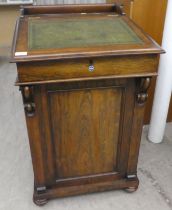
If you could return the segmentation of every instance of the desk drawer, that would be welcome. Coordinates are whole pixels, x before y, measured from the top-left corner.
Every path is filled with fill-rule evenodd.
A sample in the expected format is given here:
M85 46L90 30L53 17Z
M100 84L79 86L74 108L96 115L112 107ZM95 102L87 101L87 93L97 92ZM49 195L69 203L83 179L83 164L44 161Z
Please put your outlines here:
M52 61L36 62L18 63L18 73L19 83L32 82L30 83L47 81L66 81L91 79L106 78L114 78L131 77L135 77L147 75L155 75L157 70L157 55L145 55L143 56L137 55L133 56L124 56L107 58L85 59L74 60L64 61Z

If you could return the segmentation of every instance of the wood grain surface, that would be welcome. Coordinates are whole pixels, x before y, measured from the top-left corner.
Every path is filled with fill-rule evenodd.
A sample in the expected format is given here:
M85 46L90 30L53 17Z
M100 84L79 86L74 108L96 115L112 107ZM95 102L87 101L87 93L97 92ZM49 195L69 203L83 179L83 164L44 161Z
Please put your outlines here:
M51 117L54 145L56 153L56 165L58 178L81 176L115 171L116 165L117 146L118 142L119 126L121 103L121 99L122 91L117 89L112 88L102 89L101 88L96 90L97 89L70 91L60 91L49 93L50 103Z
M97 18L100 19L106 16L111 17L114 5L99 7L89 5L89 7L82 6L41 7L30 7L23 10L22 14L24 17L20 18L19 25L17 26L13 44L13 61L17 61L18 75L18 80L16 84L21 87L28 130L33 166L35 183L34 188L34 202L38 205L42 205L52 198L85 193L92 192L116 189L126 189L132 193L138 188L139 182L137 176L137 166L144 110L144 106L148 96L147 91L150 84L151 77L157 75L157 60L159 54L163 52L161 48L128 18L124 17L121 7L116 8L118 13L113 14L113 18L122 18L140 38L144 44L129 44L124 45L120 44L105 46L82 48L66 48L58 50L43 50L29 51L26 56L20 56L16 59L14 55L17 50L27 50L28 32L28 18L40 18L39 15L43 18L50 20L53 12L62 11L68 12L65 14L54 14L53 17L69 20L72 16L89 20ZM85 17L77 13L79 11L85 11L85 9L90 12ZM99 14L90 13L94 10L100 10ZM45 15L42 15L43 12L49 12ZM73 9L74 13L69 14ZM27 12L33 15L26 15Z
M119 78L126 76L126 77L141 76L146 75L144 74L156 75L157 73L158 58L157 55L145 55L141 56L137 56L120 56L112 58L92 59L85 59L75 60L70 61L66 62L62 61L41 62L21 63L17 64L18 68L19 78L19 83L29 82L33 82L53 80L61 81L64 80L66 81L78 78L82 79L87 78L85 79L111 76ZM89 69L90 64L94 66L94 70L90 73Z

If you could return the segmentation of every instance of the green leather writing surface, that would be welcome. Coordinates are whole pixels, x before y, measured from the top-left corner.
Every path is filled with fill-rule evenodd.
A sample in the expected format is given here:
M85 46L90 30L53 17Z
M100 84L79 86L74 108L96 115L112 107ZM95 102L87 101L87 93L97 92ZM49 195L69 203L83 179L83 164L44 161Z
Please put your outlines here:
M74 18L68 19L57 19L49 18L48 20L42 19L30 19L28 25L28 47L30 50L47 49L84 47L99 46L103 45L126 44L142 44L142 41L136 34L128 25L127 23L120 18L103 18L99 19L93 18L78 19Z

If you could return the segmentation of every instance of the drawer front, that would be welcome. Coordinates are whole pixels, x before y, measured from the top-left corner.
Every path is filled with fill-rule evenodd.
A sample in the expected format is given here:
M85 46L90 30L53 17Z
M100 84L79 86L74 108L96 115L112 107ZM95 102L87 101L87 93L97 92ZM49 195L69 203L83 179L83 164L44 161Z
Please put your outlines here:
M19 82L29 82L54 81L64 81L68 80L70 81L79 79L80 80L85 79L108 78L114 78L131 77L135 77L147 75L155 75L157 70L157 55L145 55L143 56L137 55L133 56L126 56L110 58L85 59L65 61L47 61L27 63L17 63L18 69L18 76Z

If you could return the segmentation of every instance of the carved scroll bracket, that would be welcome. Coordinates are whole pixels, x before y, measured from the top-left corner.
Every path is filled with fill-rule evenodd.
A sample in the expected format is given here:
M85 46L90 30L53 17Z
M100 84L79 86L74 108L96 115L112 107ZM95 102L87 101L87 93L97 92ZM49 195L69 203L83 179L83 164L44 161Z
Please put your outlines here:
M33 92L33 87L31 86L23 86L25 87L21 87L23 98L25 112L28 117L30 117L34 116L35 112L35 106Z
M149 77L145 77L147 78L142 78L137 80L137 90L136 99L138 104L140 105L144 105L147 100L148 96L147 91L150 86L151 82L151 78Z

